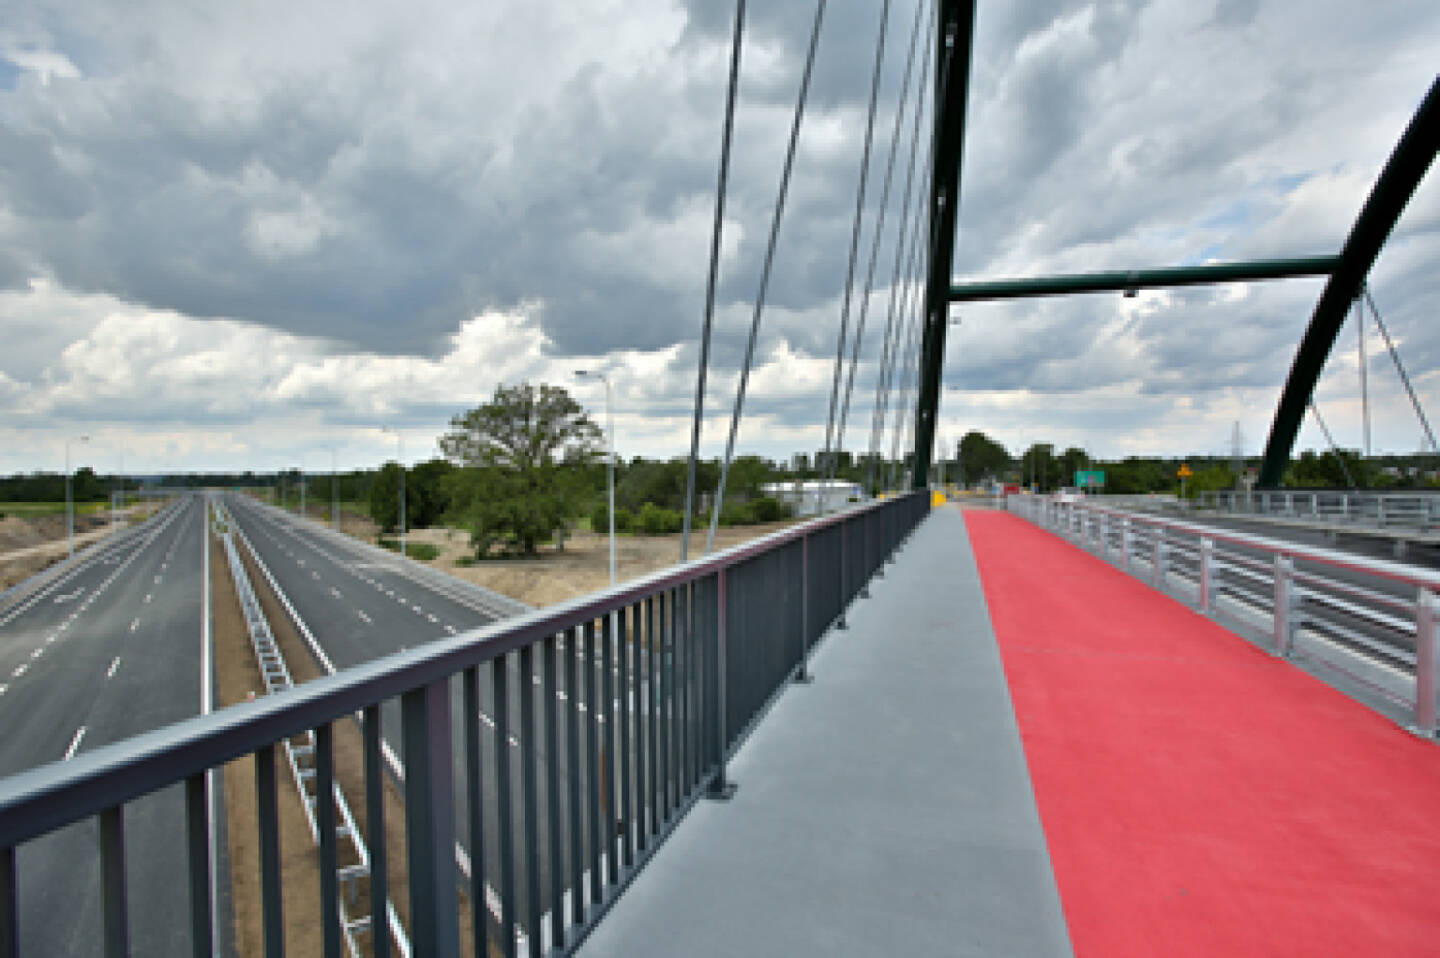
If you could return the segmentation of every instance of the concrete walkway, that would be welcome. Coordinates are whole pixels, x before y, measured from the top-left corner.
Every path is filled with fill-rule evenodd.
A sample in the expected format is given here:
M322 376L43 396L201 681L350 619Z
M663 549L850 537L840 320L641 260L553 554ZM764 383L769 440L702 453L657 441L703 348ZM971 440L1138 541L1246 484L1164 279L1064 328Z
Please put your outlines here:
M584 956L732 956L830 954L1069 955L1071 948L1003 671L962 516L946 506L927 518L897 558L893 573L872 583L871 598L856 602L848 631L829 633L812 658L814 684L789 688L732 761L730 771L740 790L730 802L703 802L687 817L579 951Z

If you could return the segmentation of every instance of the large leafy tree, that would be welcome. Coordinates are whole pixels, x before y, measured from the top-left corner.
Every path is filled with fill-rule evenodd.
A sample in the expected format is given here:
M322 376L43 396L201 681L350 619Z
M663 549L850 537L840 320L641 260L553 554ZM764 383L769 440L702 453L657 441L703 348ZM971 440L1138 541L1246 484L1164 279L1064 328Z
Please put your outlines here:
M562 386L524 384L498 387L490 401L451 420L452 429L438 440L447 459L463 468L447 480L453 510L470 529L477 555L484 555L497 541L525 554L534 554L538 543L554 534L579 509L588 466L602 451L602 432Z
M1010 469L1012 461L1006 448L982 432L972 430L964 435L960 443L961 471L966 485L1002 478Z

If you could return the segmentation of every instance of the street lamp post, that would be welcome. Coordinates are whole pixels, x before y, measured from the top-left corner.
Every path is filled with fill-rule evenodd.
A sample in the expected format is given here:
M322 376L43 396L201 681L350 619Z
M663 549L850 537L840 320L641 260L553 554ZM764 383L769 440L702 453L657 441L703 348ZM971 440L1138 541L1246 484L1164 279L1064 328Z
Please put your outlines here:
M399 511L400 533L400 553L402 557L406 557L406 515L405 492L405 470L403 464L403 437L399 430L388 426L382 427L382 431L394 433L397 441L397 463L399 470Z
M576 370L575 375L579 378L592 378L601 380L605 385L608 440L607 475L609 534L610 584L614 586L617 580L615 522L614 476L615 456L613 410L611 398L611 383L607 374L588 370Z
M71 442L76 441L84 443L89 441L89 436L80 436L73 439L67 438L65 442L65 479L68 551L71 558L74 554L74 516L72 490L71 463L70 452Z
M329 450L331 455L332 463L331 483L332 493L332 521L334 529L340 532L338 483L337 454L336 448L332 446Z

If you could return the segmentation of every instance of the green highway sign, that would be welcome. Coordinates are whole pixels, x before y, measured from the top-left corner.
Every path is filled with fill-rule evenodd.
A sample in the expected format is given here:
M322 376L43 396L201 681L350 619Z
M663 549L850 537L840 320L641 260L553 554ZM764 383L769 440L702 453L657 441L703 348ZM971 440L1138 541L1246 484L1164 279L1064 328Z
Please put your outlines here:
M1103 487L1105 483L1105 473L1101 470L1078 470L1074 474L1075 478L1074 485L1080 488L1096 488Z

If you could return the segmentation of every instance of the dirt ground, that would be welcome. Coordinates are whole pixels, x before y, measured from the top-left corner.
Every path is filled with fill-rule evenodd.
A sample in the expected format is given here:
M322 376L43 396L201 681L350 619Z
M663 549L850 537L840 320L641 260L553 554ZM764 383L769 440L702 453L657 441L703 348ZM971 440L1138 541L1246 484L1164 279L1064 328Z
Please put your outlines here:
M288 954L310 955L320 953L319 925L312 919L318 908L318 849L312 841L299 796L282 758L277 752L286 945ZM248 759L229 764L225 771L228 839L231 856L237 954L259 954L263 949L258 876L259 854L254 762ZM212 550L216 662L221 687L220 706L245 700L250 693L265 694L222 547L216 538ZM301 685L324 674L249 555L244 556L252 584L294 682ZM367 828L362 739L359 723L346 718L333 725L336 777L364 838L373 850L374 841ZM385 793L385 838L388 891L404 926L409 927L408 879L403 794L387 775ZM461 929L462 947L468 954L472 949L469 905L462 890ZM351 913L366 911L370 885L365 879L356 883L356 904ZM345 865L349 842L342 842L340 864ZM359 935L357 940L368 949L369 936ZM381 915L376 929L387 927Z
M0 590L6 589L43 570L66 556L69 549L66 518L63 514L32 516L6 515L0 522ZM77 550L105 538L112 533L109 509L102 512L75 516L75 541ZM154 505L144 504L129 507L122 511L119 529L149 514Z
M608 535L583 531L573 532L566 540L562 551L545 545L536 559L492 558L467 566L457 566L457 560L473 555L467 531L438 527L408 532L410 541L432 543L441 553L429 565L537 607L551 605L607 587L610 583ZM623 534L617 536L617 582L623 582L678 563L680 558L681 534L650 536ZM716 552L786 527L789 521L759 525L718 528L715 546ZM691 530L690 557L703 555L707 529Z

